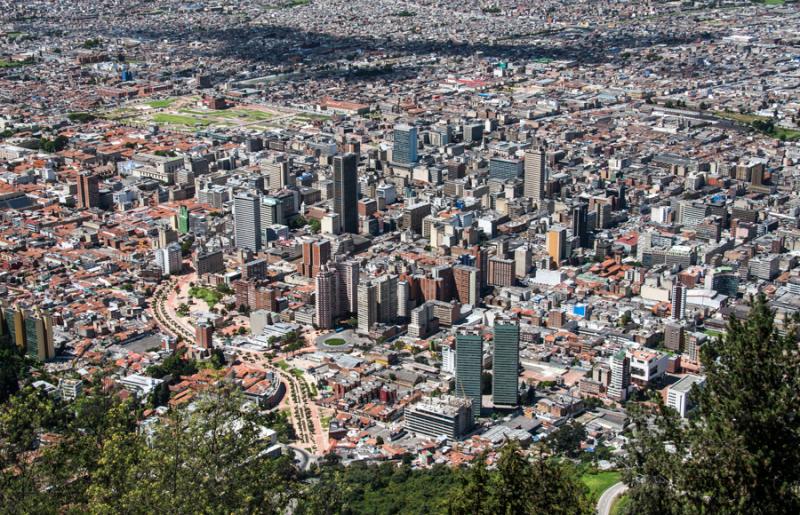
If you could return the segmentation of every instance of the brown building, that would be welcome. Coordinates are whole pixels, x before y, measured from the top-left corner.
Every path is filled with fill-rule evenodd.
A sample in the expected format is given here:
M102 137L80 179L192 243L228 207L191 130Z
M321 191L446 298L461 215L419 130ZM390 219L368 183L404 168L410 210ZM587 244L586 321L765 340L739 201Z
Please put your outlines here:
M206 323L200 323L196 325L196 345L204 349L208 349L212 348L213 344L213 325Z
M311 278L316 277L321 265L329 262L331 258L331 245L329 240L320 240L316 241L310 239L303 242L302 247L302 262L300 266L300 271L303 276Z
M493 257L489 259L489 283L493 286L513 286L515 280L514 267L514 260Z
M78 203L78 207L81 209L87 209L99 207L100 202L99 185L99 178L89 172L83 172L79 174L77 183Z

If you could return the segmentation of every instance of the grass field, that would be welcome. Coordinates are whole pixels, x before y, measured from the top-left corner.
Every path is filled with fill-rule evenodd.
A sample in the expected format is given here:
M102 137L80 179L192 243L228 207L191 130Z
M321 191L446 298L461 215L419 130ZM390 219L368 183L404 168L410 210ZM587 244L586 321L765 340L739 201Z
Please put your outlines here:
M198 117L160 113L159 113L154 115L152 119L156 123L162 124L181 125L189 127L198 126L208 126L208 122Z
M276 365L280 368L285 371L288 371L290 367L285 361L281 360L276 363Z
M714 111L714 115L718 116L718 117L742 123L749 124L755 121L759 120L763 121L768 119L768 118L761 116L750 114L746 114L738 113L730 111Z
M340 346L345 344L346 342L344 339L340 338L330 338L324 341L325 345L332 346Z
M194 287L189 289L189 295L192 297L201 299L205 301L210 308L214 306L221 299L223 295L218 291L214 289L199 287Z
M604 491L620 480L621 474L617 471L601 471L594 473L588 473L581 476L581 480L589 489L593 500L598 500Z
M177 98L167 98L169 99L155 100L151 101L147 103L150 107L155 108L165 108L170 106L177 101Z
M0 59L0 68L14 68L23 66L26 63L15 61L10 61L2 59Z

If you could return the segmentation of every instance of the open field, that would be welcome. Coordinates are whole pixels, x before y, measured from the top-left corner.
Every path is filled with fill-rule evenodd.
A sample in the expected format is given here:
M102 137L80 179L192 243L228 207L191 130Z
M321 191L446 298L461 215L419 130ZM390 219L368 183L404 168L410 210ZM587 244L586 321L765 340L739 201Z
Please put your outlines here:
M590 490L590 494L594 500L599 499L603 492L611 486L619 481L621 476L619 472L615 471L600 471L600 472L582 475L580 479Z

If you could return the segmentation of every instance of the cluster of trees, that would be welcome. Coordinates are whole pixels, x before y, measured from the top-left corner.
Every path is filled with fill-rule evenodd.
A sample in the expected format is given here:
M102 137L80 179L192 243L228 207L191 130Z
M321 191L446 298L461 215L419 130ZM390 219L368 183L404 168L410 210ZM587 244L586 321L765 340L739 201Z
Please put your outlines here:
M62 150L67 147L68 142L68 138L62 135L60 135L53 139L43 138L39 141L39 149L44 152L51 153L57 152Z
M686 424L657 398L652 409L631 407L630 411L633 421L623 476L630 489L625 512L631 514L777 514L800 513L800 356L796 327L783 333L774 326L774 314L761 296L753 305L746 321L732 320L724 337L703 348L702 360L706 373L706 384L692 393L696 403L695 413Z

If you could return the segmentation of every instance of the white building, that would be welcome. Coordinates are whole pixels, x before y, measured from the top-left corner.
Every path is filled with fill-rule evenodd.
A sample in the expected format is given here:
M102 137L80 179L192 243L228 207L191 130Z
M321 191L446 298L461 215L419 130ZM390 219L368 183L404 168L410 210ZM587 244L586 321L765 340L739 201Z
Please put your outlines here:
M685 418L688 412L692 409L693 405L689 395L694 385L701 387L705 384L705 378L701 376L687 375L671 386L668 392L666 405L677 411L683 419Z

